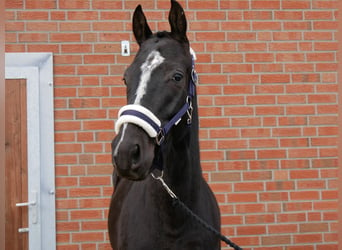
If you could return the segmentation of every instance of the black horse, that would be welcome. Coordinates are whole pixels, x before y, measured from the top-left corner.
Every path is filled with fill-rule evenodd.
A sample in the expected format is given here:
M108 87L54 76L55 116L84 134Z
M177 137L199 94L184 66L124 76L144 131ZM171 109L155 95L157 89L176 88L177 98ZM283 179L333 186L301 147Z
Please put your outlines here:
M119 118L116 124L117 135L112 142L112 150L113 164L115 168L113 175L114 190L110 206L108 223L111 246L115 250L156 250L165 249L182 250L186 249L193 250L199 249L206 250L220 249L220 239L202 227L181 209L172 205L172 199L164 187L153 175L162 175L165 182L183 203L196 214L220 232L220 213L215 197L202 176L200 161L198 131L198 112L195 88L194 55L191 51L186 33L187 24L185 14L180 4L172 0L169 16L171 32L164 31L153 34L147 23L146 18L140 5L135 9L133 17L133 32L139 46L139 50L133 62L127 69L124 75L124 80L127 87L127 104L119 112Z

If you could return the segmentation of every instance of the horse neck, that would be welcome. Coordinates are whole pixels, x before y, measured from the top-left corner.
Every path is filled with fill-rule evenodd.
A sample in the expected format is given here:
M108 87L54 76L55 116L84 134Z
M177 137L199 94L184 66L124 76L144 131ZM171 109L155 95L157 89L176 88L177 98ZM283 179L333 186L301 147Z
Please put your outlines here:
M164 164L165 174L165 179L175 191L177 193L185 197L179 197L184 200L188 199L196 191L201 180L202 171L200 165L200 157L198 131L199 131L198 120L197 101L195 95L193 103L194 111L193 109L192 123L190 127L186 124L186 117L184 117L181 123L175 127L173 129L169 137L170 139L166 148L166 152L164 152L165 166Z

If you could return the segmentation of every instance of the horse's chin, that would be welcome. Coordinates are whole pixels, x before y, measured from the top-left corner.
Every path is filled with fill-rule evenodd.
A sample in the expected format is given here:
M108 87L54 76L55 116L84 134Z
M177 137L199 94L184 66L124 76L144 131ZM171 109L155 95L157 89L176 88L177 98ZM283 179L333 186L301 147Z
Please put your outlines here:
M114 164L114 166L116 169L119 176L126 179L133 181L140 181L145 180L150 173L151 172L150 168L144 169L144 167L142 167L138 169L132 170L133 169L127 170L125 170L121 169Z

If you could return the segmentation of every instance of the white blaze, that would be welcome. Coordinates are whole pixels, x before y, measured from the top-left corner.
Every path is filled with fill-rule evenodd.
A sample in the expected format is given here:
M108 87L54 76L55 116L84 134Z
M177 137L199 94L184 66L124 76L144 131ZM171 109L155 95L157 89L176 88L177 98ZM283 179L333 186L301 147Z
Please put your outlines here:
M146 60L141 66L140 68L142 73L141 74L139 84L136 93L136 97L134 103L140 105L140 102L143 97L146 93L147 85L151 77L153 70L159 66L161 64L162 64L165 59L159 52L154 50L148 56ZM127 127L127 123L123 124L123 130L121 136L117 145L113 152L114 156L116 156L118 152L118 150L125 136L125 132Z
M124 138L126 127L127 129L127 123L125 124L123 124L123 131L121 135L120 139L116 147L113 152L113 155L116 156L117 156L118 152L118 150Z
M136 93L136 98L134 102L134 104L140 104L140 102L143 97L146 93L147 85L151 77L153 70L163 63L165 59L165 58L161 56L159 52L154 50L148 56L146 60L141 66L140 68L142 73L140 79L138 87Z

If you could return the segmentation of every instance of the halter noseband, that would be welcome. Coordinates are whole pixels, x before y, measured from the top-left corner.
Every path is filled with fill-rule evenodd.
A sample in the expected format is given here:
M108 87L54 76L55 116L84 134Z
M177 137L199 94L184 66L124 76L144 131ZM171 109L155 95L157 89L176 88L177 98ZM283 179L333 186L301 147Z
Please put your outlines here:
M192 113L193 109L192 104L192 100L195 94L195 87L198 79L197 74L194 68L195 55L192 53L192 70L188 89L188 93L185 104L182 107L173 117L172 119L163 126L161 126L161 121L148 109L141 105L134 104L130 104L122 107L119 111L118 116L119 117L115 125L115 132L118 134L122 125L125 123L132 123L144 129L147 134L152 138L156 138L156 144L160 146L163 142L167 134L173 126L178 124L184 115L187 114L188 116L187 124L190 125L192 121Z

